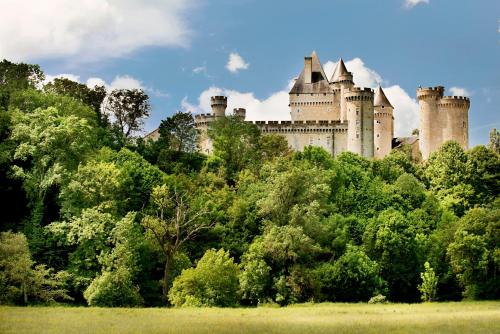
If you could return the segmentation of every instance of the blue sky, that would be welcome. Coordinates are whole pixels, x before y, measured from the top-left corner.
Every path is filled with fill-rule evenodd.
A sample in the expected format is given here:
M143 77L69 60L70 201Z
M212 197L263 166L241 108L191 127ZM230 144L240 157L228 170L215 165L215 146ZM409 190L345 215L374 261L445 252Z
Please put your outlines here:
M89 0L85 2L66 0L0 0L0 58L38 63L49 76L64 75L89 83L104 82L111 87L143 87L151 97L153 111L145 126L145 131L155 128L161 120L181 109L202 112L208 111L208 99L211 94L227 94L230 100L230 107L241 106L249 109L250 118L282 119L287 117L287 88L290 82L302 69L304 56L315 50L328 73L340 56L345 60L358 85L375 86L379 81L396 108L396 134L405 135L418 126L415 91L418 86L444 85L450 94L464 93L471 97L470 122L470 146L487 143L489 128L500 127L500 0L409 0L311 0L307 1L281 0L213 0ZM227 65L232 54L232 67Z

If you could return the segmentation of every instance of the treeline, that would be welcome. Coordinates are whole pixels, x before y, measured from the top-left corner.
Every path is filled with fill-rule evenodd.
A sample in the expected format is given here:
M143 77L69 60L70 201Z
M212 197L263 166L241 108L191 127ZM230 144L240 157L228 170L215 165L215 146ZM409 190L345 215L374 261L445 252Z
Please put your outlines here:
M282 136L261 134L255 126L231 116L214 121L207 134L213 139L214 154L207 156L196 152L197 134L191 114L179 112L161 122L159 140L154 142L134 137L150 109L147 94L139 90L106 91L105 87L90 87L62 78L43 86L44 74L37 65L15 64L4 60L0 65L0 201L2 205L0 244L0 302L15 304L58 302L104 306L227 306L332 301L345 302L372 301L416 302L421 301L500 298L500 155L484 145L464 152L455 142L447 142L424 163L412 161L409 149L394 151L382 160L369 160L348 152L333 158L321 148L309 147L302 152L291 152Z

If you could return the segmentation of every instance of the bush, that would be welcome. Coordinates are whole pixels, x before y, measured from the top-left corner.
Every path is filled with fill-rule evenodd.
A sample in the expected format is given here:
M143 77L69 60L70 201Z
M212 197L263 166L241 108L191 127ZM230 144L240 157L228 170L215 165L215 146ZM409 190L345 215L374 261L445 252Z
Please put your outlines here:
M106 271L100 276L94 279L84 293L84 297L90 306L113 307L137 306L143 304L142 296L140 296L138 287L133 285L130 272L124 268L120 268L114 271Z
M216 251L212 249L207 251L197 264L196 268L192 268L183 270L182 274L175 279L172 287L169 292L169 301L175 306L236 306L239 298L238 293L239 284L238 283L239 269L230 256L229 252L226 252L222 249Z
M377 295L372 297L368 302L370 304L383 304L387 303L387 299L386 296L379 294Z

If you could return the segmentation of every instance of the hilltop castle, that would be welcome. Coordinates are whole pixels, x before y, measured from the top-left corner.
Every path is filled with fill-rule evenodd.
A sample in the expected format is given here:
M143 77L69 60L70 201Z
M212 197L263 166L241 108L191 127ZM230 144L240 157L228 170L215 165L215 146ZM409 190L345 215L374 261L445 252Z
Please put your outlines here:
M320 146L334 156L346 151L350 151L368 158L382 158L389 154L395 144L410 143L414 148L414 153L420 151L424 161L447 140L455 140L466 150L468 146L468 113L470 102L467 97L443 96L444 88L440 86L432 88L418 88L417 92L420 108L420 117L419 136L412 138L394 138L394 108L380 86L376 89L355 87L352 73L348 71L342 59L339 60L331 78L327 78L317 55L314 51L310 56L304 58L304 67L289 93L289 104L291 120L261 121L253 121L263 133L274 133L284 136L293 150L300 151L307 146ZM224 117L227 106L227 96L212 96L211 101L212 113L195 115L195 124L200 133L199 147L202 152L208 154L212 153L212 144L207 132L209 124L218 117ZM232 113L244 119L247 110L238 107Z

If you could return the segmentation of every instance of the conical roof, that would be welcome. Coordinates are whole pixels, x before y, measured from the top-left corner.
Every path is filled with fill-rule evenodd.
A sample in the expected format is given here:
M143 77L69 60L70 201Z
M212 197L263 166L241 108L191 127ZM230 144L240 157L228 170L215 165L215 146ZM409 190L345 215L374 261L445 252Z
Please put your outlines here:
M340 58L336 66L332 76L330 80L330 82L338 82L340 77L340 76L345 75L349 73L344 63L342 58Z
M329 83L325 74L323 68L319 59L315 51L313 51L310 57L312 58L312 74L311 76L312 82L309 84L304 83L304 68L296 80L294 85L290 91L290 93L310 93L329 92Z
M390 107L393 108L393 107L389 101L380 85L379 85L376 90L375 92L374 101L374 107L382 106L386 107Z

